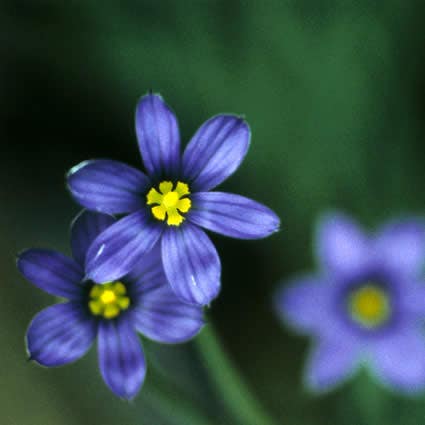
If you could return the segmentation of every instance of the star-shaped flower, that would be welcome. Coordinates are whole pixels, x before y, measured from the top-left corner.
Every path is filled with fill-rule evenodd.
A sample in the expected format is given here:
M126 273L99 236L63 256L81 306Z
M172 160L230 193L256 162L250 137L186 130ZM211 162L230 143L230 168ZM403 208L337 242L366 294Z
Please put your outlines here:
M160 243L164 268L168 280L177 296L188 303L208 305L217 295L220 289L221 264L216 249L202 228L228 236L244 239L263 238L278 230L280 220L268 207L236 194L209 191L220 184L238 168L247 152L250 140L250 130L247 123L241 118L233 115L217 115L203 124L180 155L180 137L176 117L159 95L149 94L141 98L136 111L136 131L140 150L147 174L122 163L110 160L94 160L84 162L72 168L68 175L68 186L75 200L88 209L114 214L128 214L101 234L91 246L87 266L88 277L96 282L106 282L118 279L140 262L144 253Z
M137 394L145 378L146 364L137 332L155 341L163 343L181 343L195 336L204 325L202 308L181 302L170 289L163 271L160 254L157 248L142 256L136 268L118 280L98 284L86 278L85 262L91 243L100 233L114 224L115 219L108 215L85 211L74 221L71 234L72 259L56 251L44 249L30 249L20 254L17 263L19 271L34 285L51 294L69 300L49 307L37 314L29 326L26 339L28 352L31 359L46 367L60 366L77 360L86 353L96 338L97 342L100 371L105 382L117 396L130 400Z
M320 267L319 273L297 278L280 290L276 299L278 313L282 320L297 331L313 336L315 343L306 368L306 382L309 387L317 391L329 390L354 373L360 364L366 364L380 381L393 388L409 392L425 389L425 336L422 328L425 318L425 286L423 282L422 267L425 260L425 227L422 221L414 219L389 223L374 235L368 236L361 231L357 224L342 214L327 215L319 224L317 239L317 255Z

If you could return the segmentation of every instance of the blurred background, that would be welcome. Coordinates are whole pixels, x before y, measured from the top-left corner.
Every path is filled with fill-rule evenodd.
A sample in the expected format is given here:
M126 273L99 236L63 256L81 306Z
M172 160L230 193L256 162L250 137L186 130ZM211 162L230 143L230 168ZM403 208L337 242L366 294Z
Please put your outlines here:
M308 352L308 339L295 336L279 324L272 311L272 295L280 280L315 267L312 249L314 223L319 214L330 208L348 212L370 229L386 219L405 213L423 214L425 203L425 61L424 4L422 0L374 2L364 0L170 1L18 0L0 1L0 144L1 148L0 221L0 425L183 425L198 424L185 409L185 401L194 402L199 412L221 424L234 425L223 407L223 401L208 383L205 366L194 342L181 346L160 346L144 341L149 367L145 386L133 403L122 402L109 392L98 374L95 348L78 363L58 369L44 369L26 361L24 333L32 316L55 300L28 284L15 270L15 254L26 247L50 247L69 253L68 232L70 221L79 210L65 189L65 172L76 163L89 158L111 158L141 167L134 130L134 110L138 98L150 89L161 93L178 115L182 138L185 142L208 117L224 111L245 115L253 131L251 148L240 170L220 187L248 196L271 206L282 218L282 231L267 240L243 242L210 235L220 251L223 266L222 293L207 312L226 349L261 403L283 425L393 425L418 425L425 422L425 396L409 399L381 388L363 374L331 394L315 398L301 387L302 368ZM164 404L162 393L171 401Z

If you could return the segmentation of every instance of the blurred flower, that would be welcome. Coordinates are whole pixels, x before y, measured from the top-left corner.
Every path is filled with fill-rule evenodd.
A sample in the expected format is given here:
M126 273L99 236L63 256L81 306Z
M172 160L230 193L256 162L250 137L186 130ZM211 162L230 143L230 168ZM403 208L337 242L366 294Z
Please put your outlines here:
M375 376L385 384L399 390L411 392L425 388L425 337L422 327L425 316L425 286L421 280L421 268L425 259L425 228L422 222L414 219L389 223L373 236L366 236L352 220L340 214L327 215L319 224L317 239L317 257L321 269L319 273L297 278L279 292L276 300L279 315L286 323L299 332L312 335L315 341L306 369L306 383L312 390L323 391L330 389L354 373L361 363L365 361Z
M73 224L71 233L72 259L56 251L41 249L30 249L19 255L17 265L20 272L36 286L53 295L70 300L48 307L35 316L28 329L26 339L29 358L46 367L60 366L77 360L87 352L97 336L98 358L102 377L111 390L119 397L130 399L136 395L144 381L146 364L137 331L151 339L163 343L177 343L185 341L197 334L203 325L202 308L185 304L178 300L170 289L163 272L160 255L156 248L143 257L137 267L121 279L100 285L85 279L85 269L86 253L92 241L115 221L111 216L86 211L79 215Z
M209 191L221 183L237 169L247 153L250 139L250 129L243 119L230 115L217 115L203 124L193 137L181 156L180 151L180 136L176 117L159 95L148 94L139 101L136 112L136 131L140 150L148 176L124 163L108 160L95 160L83 162L71 169L68 175L68 187L77 202L89 209L115 214L130 214L106 230L91 246L87 268L88 275L93 281L104 282L118 279L139 262L145 252L149 251L160 240L163 264L167 278L177 296L186 302L203 305L207 304L218 295L220 287L221 264L216 249L207 235L200 227L228 236L244 239L263 238L278 230L279 219L269 208L239 195Z

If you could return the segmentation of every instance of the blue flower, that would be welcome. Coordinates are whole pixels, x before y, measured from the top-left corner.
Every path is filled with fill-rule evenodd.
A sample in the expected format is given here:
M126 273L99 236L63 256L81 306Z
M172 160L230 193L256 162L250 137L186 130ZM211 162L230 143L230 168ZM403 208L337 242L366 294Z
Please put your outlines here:
M71 233L72 259L58 252L44 249L29 249L18 256L17 267L24 277L41 289L55 296L68 299L68 301L51 306L37 314L28 328L26 340L29 357L45 367L60 366L74 361L85 355L97 336L98 355L101 374L108 387L119 397L130 399L136 395L143 383L146 371L145 360L137 331L155 341L163 343L177 343L185 341L196 335L203 325L203 313L201 308L182 303L170 289L163 272L159 253L156 248L143 257L136 268L119 280L100 285L85 279L85 263L87 250L98 234L116 222L111 216L86 211L79 215L73 224Z
M389 223L373 236L366 236L352 220L340 214L327 215L319 224L317 240L317 255L320 267L319 273L296 278L279 292L276 300L279 314L283 321L299 332L312 335L315 341L306 369L306 383L312 389L318 391L329 390L354 373L364 361L374 375L386 385L405 392L414 392L425 388L425 338L422 327L425 317L425 286L421 280L421 268L425 259L425 225L416 219Z
M88 254L87 271L89 278L97 282L105 282L118 279L138 263L144 254L160 242L164 269L168 280L177 296L186 302L203 305L209 304L218 294L220 287L221 264L216 249L201 227L228 236L244 239L263 238L278 230L280 220L269 208L239 195L220 192L209 192L233 173L239 166L247 152L250 139L250 129L243 119L230 115L217 115L201 126L180 156L180 137L176 117L159 95L148 94L139 101L136 112L136 131L140 150L147 174L122 163L110 160L94 160L84 162L72 168L68 175L68 186L75 200L86 208L112 214L128 214L107 230L95 240Z

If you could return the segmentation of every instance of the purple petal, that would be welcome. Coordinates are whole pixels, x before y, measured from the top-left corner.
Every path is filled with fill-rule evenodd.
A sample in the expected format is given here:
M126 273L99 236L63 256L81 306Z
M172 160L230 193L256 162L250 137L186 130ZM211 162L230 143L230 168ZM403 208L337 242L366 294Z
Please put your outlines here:
M140 99L136 109L136 132L140 150L147 172L158 177L173 177L179 169L180 161L180 138L177 120L174 114L166 103L165 103L160 95L148 94Z
M143 254L151 249L160 237L163 228L162 223L153 220L148 212L143 209L122 219L115 223L99 235L92 244L87 254L86 267L86 271L87 277L96 282L101 283L117 280L129 272L142 258Z
M150 181L141 171L120 162L109 160L92 160L83 162L72 168L67 175L68 187L75 200L84 207L89 209L112 214L133 212L139 209L144 205L143 194L150 185Z
M367 264L370 259L370 252L367 239L355 223L347 217L341 214L332 214L324 217L319 223L317 239L317 253L320 262L324 269L339 274L348 274L355 273Z
M56 296L68 298L78 298L81 294L81 288L80 283L83 278L83 269L74 260L56 251L43 249L30 249L23 252L18 256L17 263L17 267L24 277L36 286L48 293Z
M149 253L143 255L141 260L123 280L131 283L131 296L135 301L135 307L133 311L136 329L150 339L163 343L177 343L185 341L197 334L203 325L203 313L200 307L184 303L178 299L171 289L164 272L161 255L161 244L157 243Z
M203 317L203 311L201 307L184 303L178 299L171 289L165 276L162 271L161 276L157 276L154 286L148 276L141 276L137 283L139 289L138 302L137 306L133 311L136 329L147 337L161 343L180 343L188 340L194 337L200 330L204 324Z
M183 157L183 171L185 179L190 183L191 192L203 191L207 191L213 188L222 182L227 178L239 167L247 152L250 140L250 130L248 124L241 118L230 115L219 115L212 118L202 125L195 134L186 148Z
M344 341L333 342L329 341L321 340L312 352L306 367L305 382L308 388L317 392L324 392L330 390L351 376L355 372L359 353L355 346L348 344Z
M372 365L377 376L385 383L397 389L409 392L413 392L425 389L425 340L419 330L409 329L404 329L404 332L400 332L392 337L377 341L373 349Z
M265 237L278 230L280 221L274 212L265 206L242 196L228 193L218 192L200 192L195 194L191 197L193 205L188 218L191 222L207 229L228 236L243 239L256 239Z
M91 244L99 234L115 222L115 219L109 215L83 210L74 220L71 227L71 245L74 259L84 268L86 254Z
M36 361L41 365L49 367L60 366L77 360L87 352L91 345L96 335L96 323L85 311L79 302L69 302L67 303L54 305L43 310L35 316L30 325L27 332L27 348L31 359Z
M161 243L156 243L154 247L150 251L143 254L141 258L137 263L125 277L124 279L132 284L132 291L135 296L139 296L139 294L152 287L155 288L165 280L164 272L161 255Z
M400 294L399 300L400 306L407 314L411 313L411 317L415 317L421 319L425 319L425 282L406 279L403 284L404 290Z
M217 296L220 289L220 281L221 267L219 258L216 249L208 237L202 230L187 222L179 228L168 228L164 233L162 240L162 258L165 272L168 280L175 294L182 300L189 303L201 305L207 305Z
M139 390L144 380L146 372L146 367L145 360L139 339L136 333L126 320L111 321L102 321L99 323L98 340L98 350L100 371L105 382L114 393L118 396L125 399L131 399L135 397Z
M294 280L287 284L279 290L275 299L275 304L279 317L297 331L304 333L309 333L313 332L322 334L332 332L335 320L332 316L333 289L332 285L327 284L314 276L305 276Z
M396 272L411 276L418 276L425 263L425 226L423 221L417 220L394 222L386 226L378 235L374 243L377 259L386 267Z

